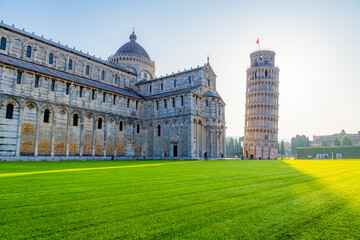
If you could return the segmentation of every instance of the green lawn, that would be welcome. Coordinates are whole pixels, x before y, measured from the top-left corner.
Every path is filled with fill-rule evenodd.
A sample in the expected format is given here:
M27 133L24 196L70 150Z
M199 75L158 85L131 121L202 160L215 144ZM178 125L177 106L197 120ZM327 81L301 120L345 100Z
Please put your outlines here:
M360 160L330 160L326 161L296 160L286 161L105 161L83 162L0 162L0 239L20 239L25 238L48 239L115 239L238 239L360 239ZM64 169L80 169L88 168L82 171L60 171Z

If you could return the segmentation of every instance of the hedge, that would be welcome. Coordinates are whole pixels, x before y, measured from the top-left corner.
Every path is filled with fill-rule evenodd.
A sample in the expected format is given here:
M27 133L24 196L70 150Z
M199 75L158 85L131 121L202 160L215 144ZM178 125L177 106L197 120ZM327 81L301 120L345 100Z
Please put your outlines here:
M312 156L310 157L315 158L317 154L328 154L328 155L331 160L333 154L334 159L336 158L336 154L342 154L342 158L345 159L359 159L360 157L360 146L331 146L329 147L297 147L296 150L296 155L298 159L303 159L308 157L306 156Z

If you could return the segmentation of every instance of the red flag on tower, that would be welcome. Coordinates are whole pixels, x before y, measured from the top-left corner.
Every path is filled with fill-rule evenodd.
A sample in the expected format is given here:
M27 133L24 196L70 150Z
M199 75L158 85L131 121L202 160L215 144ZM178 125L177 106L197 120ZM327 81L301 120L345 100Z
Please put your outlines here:
M259 37L256 41L257 44L259 44Z

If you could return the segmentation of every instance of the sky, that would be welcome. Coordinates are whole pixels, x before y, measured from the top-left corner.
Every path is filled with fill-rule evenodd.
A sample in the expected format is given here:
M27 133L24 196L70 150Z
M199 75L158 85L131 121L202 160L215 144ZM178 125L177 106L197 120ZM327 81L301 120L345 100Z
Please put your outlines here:
M113 54L126 42L133 28L138 38L137 42L143 46L156 64L156 74L159 76L204 64L208 54L212 67L217 75L217 90L225 101L227 136L243 136L244 130L246 70L250 63L249 54L258 48L255 42L259 37L261 48L271 49L276 52L276 65L280 68L279 127L279 139L289 140L297 134L304 134L308 136L338 133L343 129L348 133L357 133L360 129L360 74L356 74L360 67L360 1L353 0L299 1L210 1L190 1L186 0L176 1L141 1L91 1L36 1L0 0L0 19L6 23L47 38L62 43L104 59Z

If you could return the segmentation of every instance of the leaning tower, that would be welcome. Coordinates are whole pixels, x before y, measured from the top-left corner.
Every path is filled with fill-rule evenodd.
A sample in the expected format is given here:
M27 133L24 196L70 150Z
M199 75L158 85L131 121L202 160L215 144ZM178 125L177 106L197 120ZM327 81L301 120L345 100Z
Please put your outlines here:
M279 92L279 69L274 65L275 61L275 52L267 50L259 50L250 54L251 66L247 70L245 117L244 139L243 148L244 158L251 159L275 159L278 154L278 110L279 106L278 102Z

